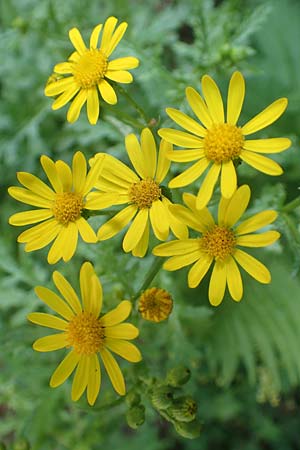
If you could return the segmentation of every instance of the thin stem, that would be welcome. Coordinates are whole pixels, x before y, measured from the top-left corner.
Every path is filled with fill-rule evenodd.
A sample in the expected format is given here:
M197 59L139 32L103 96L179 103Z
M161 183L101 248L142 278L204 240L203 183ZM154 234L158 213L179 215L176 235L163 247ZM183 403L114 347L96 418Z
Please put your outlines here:
M119 211L111 209L109 210L90 210L84 209L82 212L82 216L86 219L87 219L93 216L114 215Z
M164 259L162 258L154 259L153 265L151 266L149 271L145 278L145 279L141 287L132 298L133 302L139 298L143 291L147 289L150 284L159 271L164 261Z
M122 86L116 85L116 88L120 93L122 95L130 102L139 115L141 119L142 119L146 126L148 126L149 122L149 121L145 112L141 106L134 100Z
M286 213L291 211L295 209L296 207L300 206L300 196L296 198L282 207L281 211Z

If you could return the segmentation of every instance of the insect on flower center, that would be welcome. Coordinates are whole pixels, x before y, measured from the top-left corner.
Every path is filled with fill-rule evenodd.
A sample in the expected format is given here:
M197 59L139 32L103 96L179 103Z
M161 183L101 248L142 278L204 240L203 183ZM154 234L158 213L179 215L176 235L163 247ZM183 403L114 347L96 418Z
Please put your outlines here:
M228 255L232 254L236 243L236 239L233 231L225 227L216 225L205 233L204 233L201 239L201 248L217 260L224 260Z
M75 81L81 88L90 88L96 85L104 76L107 69L107 59L101 50L97 49L92 49L86 51L74 65L73 73Z
M66 331L67 335L67 341L69 346L73 347L77 354L81 354L90 355L98 352L102 345L105 337L104 329L101 325L99 320L91 313L85 311L75 316L69 323Z
M208 130L206 135L204 139L204 151L207 158L217 163L225 162L234 159L238 158L240 154L243 147L244 142L244 138L240 127L226 123L222 124L215 124Z
M171 296L166 290L154 287L146 290L140 297L138 309L143 318L150 321L159 322L164 320L168 318L172 311L173 303Z
M84 208L84 204L82 196L76 193L70 192L66 192L62 193L57 193L54 202L52 209L55 219L60 223L67 226L69 222L74 222L80 217L82 209Z
M149 178L150 179L141 180L138 182L131 185L129 189L129 195L131 202L137 205L141 209L146 208L150 208L153 202L157 201L161 196L161 190L158 184L154 180Z

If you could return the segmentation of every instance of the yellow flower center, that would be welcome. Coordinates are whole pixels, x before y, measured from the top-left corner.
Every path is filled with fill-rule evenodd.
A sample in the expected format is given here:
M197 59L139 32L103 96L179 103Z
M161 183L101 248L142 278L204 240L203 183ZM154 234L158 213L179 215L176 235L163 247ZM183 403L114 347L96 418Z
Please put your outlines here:
M216 225L205 233L200 240L201 245L201 249L206 252L217 260L224 260L228 255L232 254L236 243L236 239L233 231L225 227Z
M57 193L54 202L52 209L55 219L60 223L67 226L69 222L74 222L80 217L82 209L84 208L84 204L82 196L76 193L70 192L66 192L62 193Z
M160 322L168 318L172 311L173 303L171 296L166 290L154 287L146 290L140 297L139 302L138 308L140 313L145 320L156 322Z
M105 336L104 329L101 325L99 320L91 313L84 311L83 312L75 316L69 323L66 331L68 344L69 346L73 347L77 354L81 354L90 355L98 352L103 344Z
M74 65L73 73L75 81L82 88L90 88L94 86L104 77L107 67L108 62L106 57L101 50L97 49L92 49L86 51Z
M131 202L137 205L141 209L146 208L150 208L153 202L158 200L161 196L161 190L158 184L154 180L149 178L150 179L141 180L138 182L131 185L129 189L129 195Z
M223 124L214 124L211 128L207 130L207 134L204 138L204 150L205 154L208 159L213 161L218 164L224 162L234 159L238 158L240 154L243 147L244 141L242 130L236 126L225 123Z

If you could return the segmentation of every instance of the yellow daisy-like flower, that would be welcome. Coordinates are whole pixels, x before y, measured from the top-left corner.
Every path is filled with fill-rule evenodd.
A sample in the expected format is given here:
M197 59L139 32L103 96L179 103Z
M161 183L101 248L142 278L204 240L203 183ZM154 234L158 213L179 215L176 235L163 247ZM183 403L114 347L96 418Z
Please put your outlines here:
M223 101L218 87L212 78L205 74L202 79L202 89L204 100L195 89L187 86L186 97L189 105L202 124L191 118L182 112L172 108L165 109L169 116L187 132L165 128L158 131L159 135L169 142L186 148L184 150L172 151L167 154L171 161L180 162L198 161L169 182L169 188L177 188L191 184L210 168L198 192L196 204L198 209L204 208L211 198L216 182L221 174L221 194L226 198L231 198L237 186L237 177L234 162L239 158L261 172L271 175L278 175L282 174L282 168L274 161L262 155L281 152L290 147L291 141L286 138L256 139L252 140L244 138L266 127L278 119L286 109L288 102L286 98L281 98L275 101L265 109L240 128L237 124L244 100L245 90L245 82L241 72L234 72L230 80L227 101L227 112L225 121Z
M116 59L109 61L109 58L122 38L127 28L127 23L123 22L116 28L118 20L114 17L109 17L106 21L104 25L100 24L95 27L91 35L89 48L87 48L78 29L73 27L69 32L69 36L75 50L66 62L59 63L54 68L55 73L64 77L46 85L45 92L45 96L57 96L52 106L54 110L61 108L73 99L67 114L67 120L72 123L78 119L82 107L87 101L87 113L88 119L91 124L96 124L100 111L98 89L101 96L105 102L112 105L117 103L117 97L112 85L106 80L110 80L122 83L130 83L134 80L128 69L132 69L137 67L139 63L138 59L130 56ZM102 30L102 36L100 46L98 47L99 34ZM66 77L63 75L70 75Z
M37 339L33 345L34 350L41 352L47 352L65 348L71 349L54 372L50 380L50 386L54 388L62 384L76 370L72 385L72 400L77 401L87 389L87 400L90 405L94 404L98 396L101 383L101 371L99 361L99 356L102 361L107 373L116 392L124 396L126 392L124 379L120 368L111 351L131 362L137 362L141 361L141 355L137 347L128 341L137 337L139 333L138 329L130 323L121 323L129 316L132 307L131 302L124 300L114 309L100 317L102 306L102 287L91 263L86 262L81 266L80 275L80 287L82 304L72 287L62 274L57 271L53 272L53 280L61 296L47 288L40 286L36 287L35 291L39 298L61 317L39 312L30 313L27 318L33 323L60 331L61 332Z
M173 213L191 228L202 234L199 238L171 241L154 247L153 253L158 256L171 256L164 264L162 268L171 271L193 264L188 274L188 284L191 289L197 287L213 263L214 263L209 286L209 299L211 304L215 306L220 304L224 296L226 285L233 300L240 301L243 294L243 286L240 272L237 263L256 280L262 283L270 283L271 275L267 268L255 258L238 247L263 247L274 243L280 236L279 232L271 230L258 234L252 233L273 222L277 216L276 211L272 210L263 211L236 225L247 208L250 198L250 188L246 184L237 189L230 199L222 197L218 209L218 219L217 224L207 208L200 210L196 209L196 196L189 194L184 194L184 201L189 208L179 205L174 205L170 207Z
M173 301L171 296L169 292L163 289L154 287L148 289L143 292L139 298L138 309L143 319L154 322L158 323L167 319L172 311L173 305Z
M101 209L109 206L125 204L127 206L99 228L98 233L99 240L106 240L116 235L133 220L123 240L123 248L125 252L132 252L133 256L143 257L147 252L149 240L149 221L155 235L159 240L166 240L169 234L169 228L179 238L186 238L188 234L187 227L178 220L169 210L170 201L165 194L162 183L166 176L170 166L170 162L165 155L173 146L162 139L160 145L158 155L154 138L150 130L146 127L141 134L141 144L133 133L128 135L125 140L126 150L136 173L119 160L107 154L106 162L100 176L99 180L95 186L100 192L92 192L87 199L94 209Z
M18 242L25 243L25 251L29 252L43 248L54 240L48 254L48 263L53 264L60 260L69 261L75 253L79 233L84 241L88 243L93 243L97 242L96 234L82 214L85 209L89 209L89 202L86 197L93 187L102 169L105 156L104 154L99 158L93 167L87 174L87 164L84 155L79 151L73 156L72 169L64 162L60 160L55 162L45 155L41 156L41 164L53 188L51 188L38 178L28 172L17 172L17 178L24 187L13 186L8 189L9 194L18 201L40 208L32 210L16 213L9 218L9 224L16 226L22 226L42 222L23 232L18 237Z

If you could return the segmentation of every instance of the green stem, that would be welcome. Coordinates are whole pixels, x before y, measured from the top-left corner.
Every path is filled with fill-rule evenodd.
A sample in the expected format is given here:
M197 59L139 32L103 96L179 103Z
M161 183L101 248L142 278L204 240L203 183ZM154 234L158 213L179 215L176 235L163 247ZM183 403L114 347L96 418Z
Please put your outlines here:
M82 212L82 216L86 219L87 219L94 216L113 215L115 214L119 211L115 210L111 209L112 210L90 210L84 209Z
M145 278L145 279L141 287L132 298L133 302L139 298L143 291L147 289L152 281L159 271L165 259L161 258L157 258L159 259L154 259L153 265L151 266L149 271Z
M300 206L300 196L296 198L282 207L281 211L286 213L292 211L297 207Z
M289 215L285 213L284 212L281 216L285 222L285 223L288 227L291 234L295 240L298 244L300 243L300 239L298 230L293 221Z
M140 117L142 119L146 126L148 126L149 122L149 121L145 112L141 106L134 100L122 86L116 85L116 89L120 92L120 94L124 96L134 108L136 110Z

